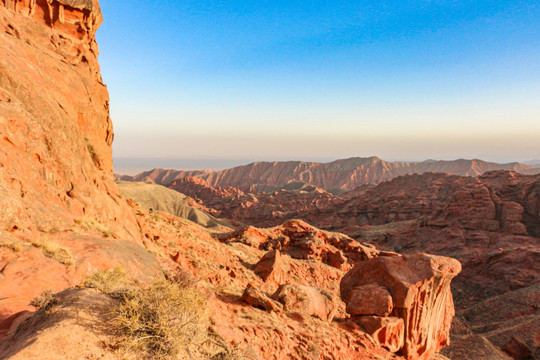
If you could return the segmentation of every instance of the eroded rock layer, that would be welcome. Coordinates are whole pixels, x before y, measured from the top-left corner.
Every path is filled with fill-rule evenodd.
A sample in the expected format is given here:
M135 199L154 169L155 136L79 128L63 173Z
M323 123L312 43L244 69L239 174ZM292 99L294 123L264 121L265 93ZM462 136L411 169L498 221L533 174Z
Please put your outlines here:
M138 237L139 231L135 219L114 183L112 168L111 146L113 139L113 129L109 114L109 99L107 89L102 81L97 60L98 49L94 34L102 20L99 4L94 0L3 0L0 5L0 229L13 231L25 229L41 231L70 227L75 219L86 217L112 227L119 236Z
M404 256L380 256L376 258L360 262L350 271L343 278L340 285L342 298L347 304L349 311L356 300L354 296L357 289L365 289L367 285L378 285L386 288L392 297L394 307L390 316L402 319L404 326L403 341L392 339L393 343L390 347L401 351L406 359L428 359L443 348L449 343L450 328L454 314L454 306L450 289L450 282L461 270L461 264L455 259L418 253ZM375 332L373 321L365 321L362 315L367 316L372 320L375 312L368 308L364 314L354 313L360 325L364 324L371 333ZM380 321L380 327L388 327L388 321ZM402 343L403 347L396 349L396 344Z

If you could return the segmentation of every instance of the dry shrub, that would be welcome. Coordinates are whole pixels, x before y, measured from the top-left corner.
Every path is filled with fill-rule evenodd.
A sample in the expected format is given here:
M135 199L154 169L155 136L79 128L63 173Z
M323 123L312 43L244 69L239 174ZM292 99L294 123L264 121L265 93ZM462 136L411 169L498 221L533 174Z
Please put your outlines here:
M98 233L102 234L106 238L110 237L114 235L114 230L113 230L105 225L94 219L89 217L79 218L74 220L75 224L74 232L85 231L89 231Z
M66 248L55 242L51 240L45 239L40 240L36 240L32 241L32 245L40 249L45 256L55 260L69 267L74 264L74 260L70 251Z
M82 286L90 288L94 288L111 295L119 293L121 294L129 291L134 286L134 282L127 277L127 270L125 267L120 265L111 270L107 269L97 271L93 274L85 278L82 283Z
M83 282L81 286L95 288L119 300L119 306L115 308L112 318L111 329L117 336L117 346L129 353L137 353L137 358L158 359L201 359L224 360L251 359L240 355L237 349L231 349L219 335L210 329L207 311L207 296L194 286L196 281L190 273L183 271L165 274L168 280L160 280L146 286L142 286L129 278L125 267L120 266L110 270L101 270L88 277Z
M29 304L29 305L37 308L38 309L47 309L52 305L54 304L54 299L55 301L54 295L55 291L51 289L47 289L49 290L46 290L41 294L32 300Z
M151 358L163 359L176 357L180 354L187 354L198 351L197 347L205 341L207 336L207 330L206 297L198 290L192 287L183 287L178 284L169 282L165 280L160 280L147 287L134 289L125 292L122 296L122 302L113 321L118 330L125 336L124 344L129 348L145 353Z

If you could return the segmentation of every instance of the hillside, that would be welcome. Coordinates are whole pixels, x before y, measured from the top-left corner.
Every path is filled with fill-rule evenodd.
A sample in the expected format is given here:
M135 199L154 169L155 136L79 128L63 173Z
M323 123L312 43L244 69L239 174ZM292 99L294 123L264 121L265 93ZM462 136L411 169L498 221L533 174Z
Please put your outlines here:
M187 219L202 226L210 229L214 228L219 229L222 227L231 227L226 221L218 219L207 213L192 199L178 192L159 185L151 184L119 181L117 183L122 193L125 197L138 203L144 209L150 211L162 211L181 218Z
M388 162L375 157L355 158L338 160L328 163L321 163L294 161L284 162L258 162L221 171L183 171L156 169L138 174L132 177L126 175L122 180L154 182L163 185L167 185L173 181L188 177L198 177L204 180L214 187L227 187L248 188L253 185L261 185L281 187L292 182L303 182L319 187L328 191L337 191L350 190L363 185L380 183L406 174L422 174L428 172L436 172L462 176L478 176L489 171L500 170L513 171L525 174L531 174L540 173L540 169L519 163L497 164L476 159L472 160L466 160L462 159L450 161L427 160L422 162Z

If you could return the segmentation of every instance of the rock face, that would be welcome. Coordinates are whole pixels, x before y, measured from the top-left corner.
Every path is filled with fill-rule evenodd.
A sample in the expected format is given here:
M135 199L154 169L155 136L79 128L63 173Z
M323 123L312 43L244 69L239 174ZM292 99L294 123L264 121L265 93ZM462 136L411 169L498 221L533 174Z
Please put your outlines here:
M54 0L50 1L4 0L0 2L0 135L0 230L25 229L42 231L69 226L77 218L87 217L113 228L119 236L140 237L136 220L113 180L111 146L114 136L109 113L109 101L107 89L102 81L97 60L98 48L95 39L95 32L103 20L97 0Z
M363 316L353 317L353 318L378 344L386 348L392 352L397 352L403 348L405 339L405 331L403 319L396 317Z
M363 293L370 289L377 293L374 297L382 297L382 291L377 287L369 288L365 285L374 285L386 288L391 295L394 306L391 315L403 320L404 326L404 337L403 346L400 350L407 359L428 359L449 343L450 326L454 315L454 308L450 286L450 282L461 270L461 264L456 260L444 257L418 253L409 255L388 257L382 256L358 263L354 268L345 275L340 284L342 298L351 310L358 301L358 292ZM375 333L372 317L369 321L360 319L360 325L369 326L370 332ZM381 327L391 326L400 328L395 321L378 320ZM400 342L392 338L389 347L395 348Z
M134 210L122 196L114 181L111 146L113 139L113 130L109 112L108 90L101 79L95 33L103 19L97 0L1 0L0 5L0 270L0 298L9 298L0 302L0 320L16 312L27 309L30 300L47 289L61 290L79 282L81 278L98 269L123 263L132 271L150 277L161 272L157 260L141 246L142 234Z
M383 317L389 316L392 312L393 308L393 303L392 296L385 287L374 284L367 285L364 285L353 288L349 296L346 309L347 313L354 315L373 315Z

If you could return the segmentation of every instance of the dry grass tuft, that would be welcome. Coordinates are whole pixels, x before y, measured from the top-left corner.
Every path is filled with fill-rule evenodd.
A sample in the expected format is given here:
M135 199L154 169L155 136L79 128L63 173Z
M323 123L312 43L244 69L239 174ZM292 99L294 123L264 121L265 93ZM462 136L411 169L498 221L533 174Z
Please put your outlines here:
M18 253L22 251L24 246L23 247L23 243L19 241L3 241L1 242L0 243L0 247L3 247L8 248Z
M125 335L124 345L131 349L146 353L150 358L165 359L192 352L197 351L196 347L203 343L206 339L207 318L206 311L206 297L199 291L191 287L182 287L175 283L162 280L154 283L147 287L125 292L122 296L122 303L113 322L120 332Z
M51 289L47 289L49 290L46 290L41 294L32 300L29 304L30 306L34 306L38 309L47 309L54 304L55 297L54 296L55 291Z
M83 280L82 285L84 287L97 289L107 294L112 295L119 293L123 293L130 290L134 286L134 282L127 277L127 269L123 266L118 266L111 270L106 269L97 271Z
M75 224L74 230L75 232L86 231L96 232L101 234L106 238L114 236L115 231L110 228L96 220L92 218L88 217L79 218L74 220Z
M66 248L55 242L51 240L45 239L40 240L35 240L31 242L33 246L41 250L45 256L55 260L63 264L68 267L74 265L74 260L70 251Z
M119 306L114 310L111 328L118 338L115 346L131 354L137 354L137 358L156 359L196 359L233 360L247 358L239 355L237 349L232 349L214 332L210 330L207 309L207 296L200 290L194 287L195 281L191 275L183 273L167 274L168 280L160 280L146 286L142 286L129 278L125 268L120 266L110 270L101 270L88 277L83 282L81 286L95 288L119 300Z

